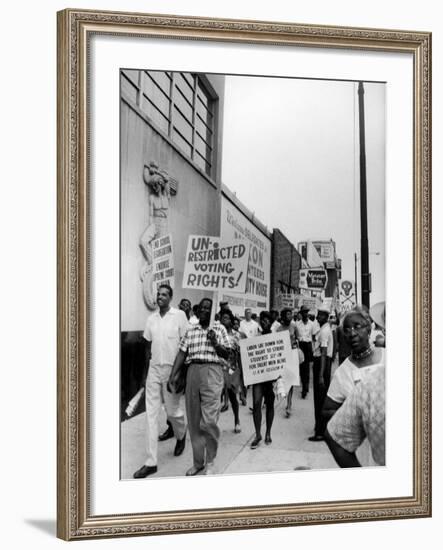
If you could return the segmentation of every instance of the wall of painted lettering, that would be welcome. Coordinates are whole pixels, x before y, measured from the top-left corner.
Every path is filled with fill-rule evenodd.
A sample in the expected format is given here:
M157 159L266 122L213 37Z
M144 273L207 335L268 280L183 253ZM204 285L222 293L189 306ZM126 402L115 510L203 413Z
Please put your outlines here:
M270 234L267 230L258 220L254 220L253 215L234 197L232 192L223 187L221 202L220 234L223 240L242 240L250 245L248 268L248 274L245 293L239 293L219 292L219 301L228 301L234 314L243 316L245 308L251 308L252 312L258 313L262 310L269 310L270 302L271 256L271 241Z

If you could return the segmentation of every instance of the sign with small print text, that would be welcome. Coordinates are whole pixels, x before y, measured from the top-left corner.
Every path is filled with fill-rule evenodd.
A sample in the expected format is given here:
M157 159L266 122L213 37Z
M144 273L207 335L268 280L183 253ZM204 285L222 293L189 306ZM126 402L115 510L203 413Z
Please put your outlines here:
M240 340L240 348L242 367L245 386L276 379L284 373L286 366L292 361L292 352L290 340L289 331L278 332Z

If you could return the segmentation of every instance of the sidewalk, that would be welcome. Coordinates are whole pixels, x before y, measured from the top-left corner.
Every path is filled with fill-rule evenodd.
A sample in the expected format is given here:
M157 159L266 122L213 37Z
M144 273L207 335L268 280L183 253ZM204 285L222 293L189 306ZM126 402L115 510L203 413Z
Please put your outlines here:
M312 388L304 401L300 397L300 388L294 387L292 415L289 419L285 415L285 400L276 403L271 445L265 445L263 441L257 449L251 451L250 444L254 436L253 419L249 407L252 400L250 390L248 394L248 406L240 406L240 418L242 433L233 433L234 421L231 408L220 415L219 426L221 430L220 444L216 462L216 474L223 474L289 471L307 469L326 469L338 468L325 443L307 441L313 433L314 420ZM121 479L132 479L134 473L145 461L145 412L121 423ZM192 463L192 451L188 434L185 451L180 457L174 457L173 452L176 439L159 442L158 451L158 472L146 478L183 476ZM160 434L166 427L165 414L160 414ZM261 434L264 440L264 427ZM263 423L265 413L263 408Z

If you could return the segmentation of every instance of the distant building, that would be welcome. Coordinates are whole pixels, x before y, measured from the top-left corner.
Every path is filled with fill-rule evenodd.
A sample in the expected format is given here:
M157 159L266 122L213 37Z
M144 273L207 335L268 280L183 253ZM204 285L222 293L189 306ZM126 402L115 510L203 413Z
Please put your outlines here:
M302 265L301 256L292 242L283 234L281 230L274 228L272 235L272 250L271 281L272 293L271 308L276 309L281 309L281 301L280 296L286 294L293 294L295 295L299 293L299 271Z
M327 274L327 283L325 288L321 295L325 298L337 298L339 281L341 278L341 259L337 258L335 241L331 240L321 240L303 241L298 243L298 251L305 262L307 267L314 268L321 268L325 270ZM313 295L320 294L314 290Z

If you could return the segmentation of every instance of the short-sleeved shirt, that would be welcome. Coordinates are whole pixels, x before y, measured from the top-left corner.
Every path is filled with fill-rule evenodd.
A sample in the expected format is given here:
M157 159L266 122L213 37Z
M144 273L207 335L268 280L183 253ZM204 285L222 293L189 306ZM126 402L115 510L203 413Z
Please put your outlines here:
M332 378L327 394L330 398L339 403L342 403L360 382L364 376L365 376L375 368L385 365L385 360L384 349L380 347L381 357L379 363L365 367L358 367L347 358L343 362L336 370Z
M215 332L218 344L226 348L230 349L231 345L226 329L223 325L219 324L210 327L204 328L199 324L188 329L181 340L179 349L187 354L186 361L188 363L196 362L209 363L221 363L221 359L217 354L213 346L208 339L208 331L212 329Z
M284 331L289 331L289 332L291 344L292 346L295 342L296 325L295 321L291 320L289 324L289 325L280 324L275 331L276 333Z
M260 335L260 328L259 324L255 321L251 319L249 322L244 319L240 321L239 331L244 333L245 334L247 338L258 336Z
M378 465L385 465L385 366L380 366L365 375L328 423L327 429L332 438L343 448L349 452L355 452L367 436L370 445L373 458Z
M304 342L311 342L314 335L314 323L308 319L307 323L304 323L303 320L296 321L296 334L299 341Z
M151 343L151 364L156 365L172 365L178 352L180 340L186 333L188 326L188 321L184 312L172 307L162 317L158 311L148 317L143 335L145 339Z
M314 357L321 357L321 348L327 348L327 356L332 358L333 354L333 336L332 331L330 326L327 322L322 325L319 331L315 334L314 345Z

